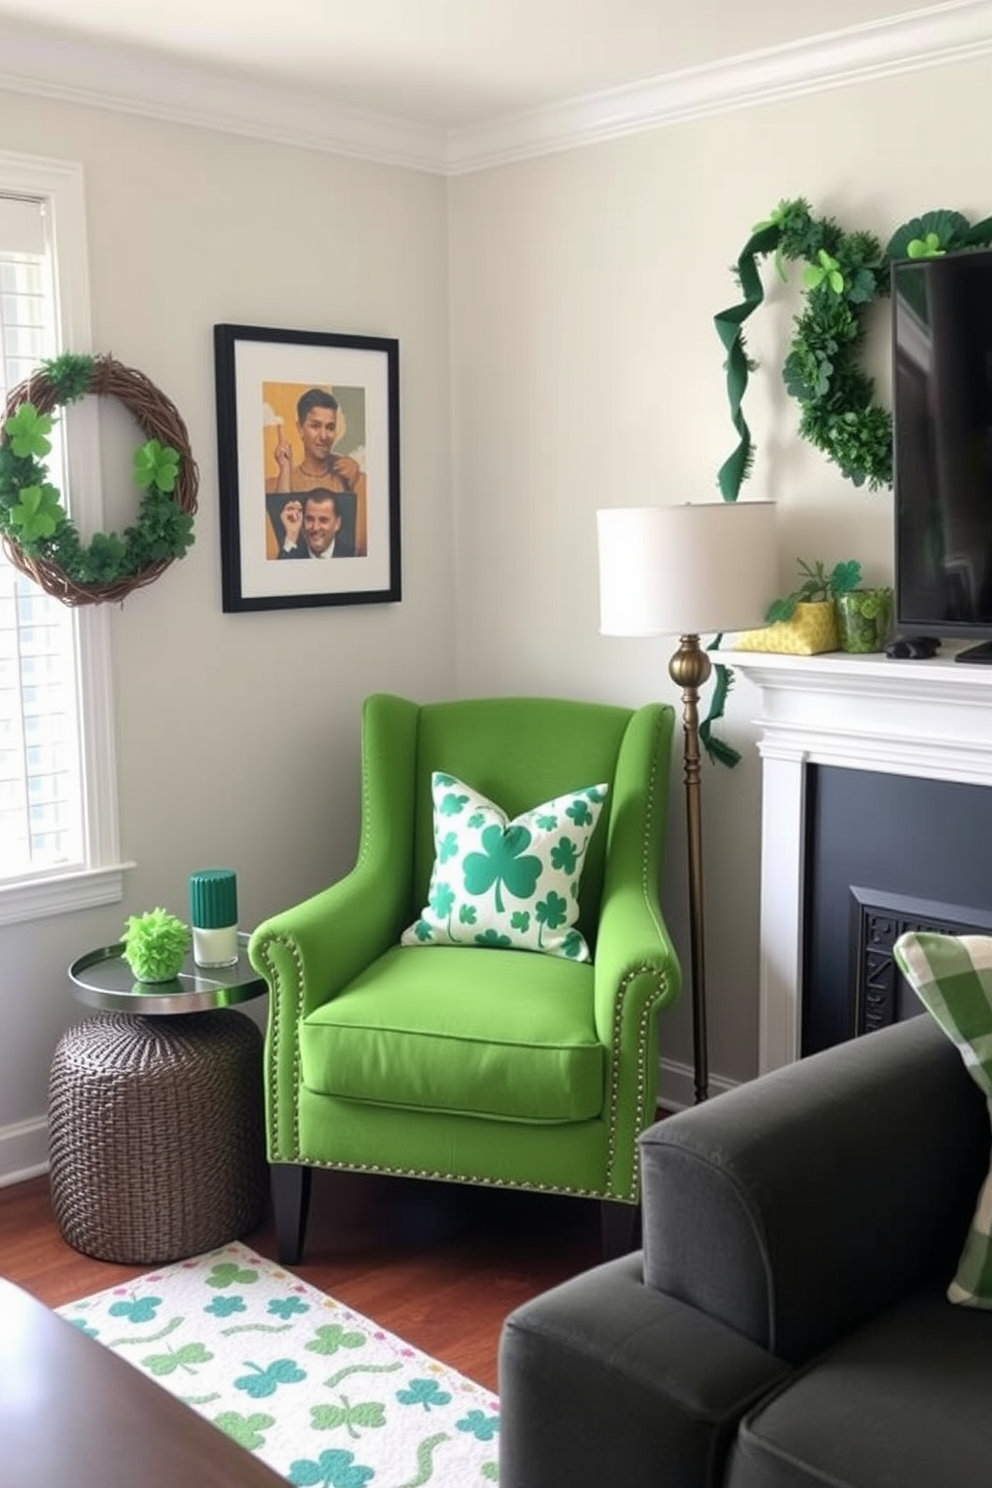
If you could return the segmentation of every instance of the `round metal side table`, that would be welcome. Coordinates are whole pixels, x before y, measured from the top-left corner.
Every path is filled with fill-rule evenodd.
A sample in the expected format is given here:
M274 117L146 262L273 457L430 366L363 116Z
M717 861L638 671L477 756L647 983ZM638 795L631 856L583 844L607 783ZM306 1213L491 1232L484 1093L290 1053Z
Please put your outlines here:
M248 935L240 935L238 964L228 968L200 969L189 955L180 975L170 983L136 983L118 944L81 955L68 969L75 998L99 1012L66 1032L56 1047L49 1082L49 1147L52 1202L63 1237L76 1249L102 1260L155 1265L208 1251L246 1233L263 1219L266 1202L261 1034L252 1019L226 1010L265 993L266 982L255 973L244 953Z

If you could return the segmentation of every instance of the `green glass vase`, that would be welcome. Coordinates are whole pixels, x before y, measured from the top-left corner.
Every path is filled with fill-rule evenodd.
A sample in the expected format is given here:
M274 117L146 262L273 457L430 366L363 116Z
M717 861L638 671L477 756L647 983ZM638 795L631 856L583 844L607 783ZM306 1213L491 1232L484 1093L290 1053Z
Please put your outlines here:
M892 634L893 592L891 586L857 589L835 596L835 604L840 650L850 653L874 653L883 651Z

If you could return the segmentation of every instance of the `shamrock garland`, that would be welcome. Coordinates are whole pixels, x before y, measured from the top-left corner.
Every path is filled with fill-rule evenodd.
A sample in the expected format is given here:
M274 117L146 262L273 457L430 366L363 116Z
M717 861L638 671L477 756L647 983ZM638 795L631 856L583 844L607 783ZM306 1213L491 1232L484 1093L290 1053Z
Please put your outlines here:
M43 364L39 373L12 393L0 443L0 533L15 563L68 603L118 596L154 576L173 559L182 557L194 540L192 530L195 505L195 466L188 458L183 491L176 491L183 479L181 450L152 436L134 454L134 479L142 494L137 523L122 533L96 533L85 546L43 464L50 451L54 420L48 409L76 402L88 392L100 392L102 377L145 427L152 413L166 411L166 426L183 428L171 404L139 374L105 358L67 353ZM44 574L55 572L55 585L44 584ZM77 586L92 587L92 594L81 594Z
M784 260L804 261L805 307L794 323L794 333L782 371L787 392L800 403L799 435L824 453L853 484L875 490L892 482L892 413L876 402L874 383L857 362L865 336L865 311L876 298L890 293L890 268L893 260L929 258L992 245L992 217L972 225L962 214L944 209L933 210L898 227L884 249L870 231L845 232L831 217L814 218L805 199L783 200L767 219L757 224L737 260L735 276L744 299L714 316L716 328L727 354L725 365L728 400L739 443L717 472L722 499L734 501L753 467L754 447L741 405L754 364L748 357L742 325L765 298L757 260L774 252L777 273L786 280ZM711 733L713 722L722 716L732 676L727 667L717 663L710 712L700 728L700 737L711 758L733 766L740 754Z
M784 259L804 261L805 308L795 321L793 338L782 371L787 392L801 404L799 435L822 451L855 486L867 485L871 491L892 484L892 414L875 401L874 382L857 363L865 335L864 313L875 298L889 294L891 262L903 258L920 259L992 245L992 217L973 225L961 213L940 209L913 219L896 230L884 250L875 235L864 231L846 232L831 218L814 218L805 199L782 201L769 218L755 226L736 263L736 278L745 298L715 317L716 328L726 351L727 388L732 420L740 438L737 447L720 468L717 479L724 499L734 501L753 464L754 448L741 407L752 365L747 355L742 325L765 298L756 260L774 252L778 274L785 280Z

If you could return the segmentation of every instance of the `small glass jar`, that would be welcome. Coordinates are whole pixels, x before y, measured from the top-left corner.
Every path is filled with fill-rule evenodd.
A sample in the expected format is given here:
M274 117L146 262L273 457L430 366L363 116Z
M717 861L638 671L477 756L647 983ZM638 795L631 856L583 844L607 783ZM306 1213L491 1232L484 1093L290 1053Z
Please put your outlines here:
M852 590L835 596L835 604L840 650L849 653L861 654L882 652L892 635L893 589L887 586Z
M206 869L190 874L190 912L193 940L193 954L196 965L205 968L232 966L238 961L237 920L237 889L235 872L229 869Z

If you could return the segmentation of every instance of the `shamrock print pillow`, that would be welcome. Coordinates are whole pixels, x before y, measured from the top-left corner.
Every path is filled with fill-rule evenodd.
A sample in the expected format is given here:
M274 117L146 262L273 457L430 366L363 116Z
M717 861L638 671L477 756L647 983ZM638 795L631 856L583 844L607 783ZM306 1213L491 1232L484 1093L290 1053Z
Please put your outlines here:
M433 772L432 786L435 856L427 902L418 920L402 934L401 943L407 946L453 944L536 951L588 962L589 948L575 925L578 915L578 895L584 856L608 792L607 783L578 789L537 806L510 821L498 806L450 774Z

